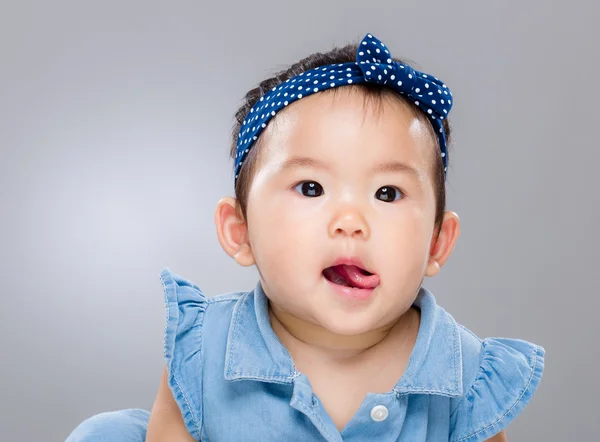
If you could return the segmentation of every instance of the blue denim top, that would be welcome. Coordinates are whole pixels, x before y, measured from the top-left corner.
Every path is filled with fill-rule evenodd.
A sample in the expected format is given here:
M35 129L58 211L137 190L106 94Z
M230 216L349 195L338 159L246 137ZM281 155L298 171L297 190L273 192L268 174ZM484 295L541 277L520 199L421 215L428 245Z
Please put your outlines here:
M501 431L524 409L539 385L544 367L544 348L522 340L499 338L480 339L467 329L457 324L450 314L438 305L430 291L421 287L414 305L421 310L421 321L416 342L405 371L393 389L385 394L368 393L352 420L339 432L313 391L308 378L297 370L289 353L276 336L270 325L267 298L259 281L254 290L206 297L197 285L172 272L166 266L160 274L166 302L165 355L169 386L182 414L187 429L196 440L213 441L340 441L437 441L472 442L486 440Z

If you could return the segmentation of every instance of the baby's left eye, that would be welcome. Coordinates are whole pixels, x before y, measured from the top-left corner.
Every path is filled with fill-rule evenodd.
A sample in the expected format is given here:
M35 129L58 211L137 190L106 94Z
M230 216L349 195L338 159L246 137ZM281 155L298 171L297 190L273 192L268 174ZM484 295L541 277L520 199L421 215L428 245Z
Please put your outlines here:
M376 193L376 197L382 201L387 202L392 202L398 200L402 197L402 191L398 188L394 186L385 186L378 189Z

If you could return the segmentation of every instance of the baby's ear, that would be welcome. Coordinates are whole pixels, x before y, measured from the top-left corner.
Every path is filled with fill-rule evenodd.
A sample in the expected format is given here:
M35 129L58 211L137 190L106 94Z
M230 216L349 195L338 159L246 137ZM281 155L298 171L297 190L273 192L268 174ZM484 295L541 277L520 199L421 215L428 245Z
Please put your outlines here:
M243 266L252 266L255 262L248 238L247 225L242 216L236 199L231 197L224 197L218 203L215 211L214 218L218 239L223 249L227 254L235 259L237 263Z
M453 249L460 234L460 221L458 215L453 212L447 211L444 215L437 239L433 237L430 249L429 259L425 274L427 276L435 276L448 259Z

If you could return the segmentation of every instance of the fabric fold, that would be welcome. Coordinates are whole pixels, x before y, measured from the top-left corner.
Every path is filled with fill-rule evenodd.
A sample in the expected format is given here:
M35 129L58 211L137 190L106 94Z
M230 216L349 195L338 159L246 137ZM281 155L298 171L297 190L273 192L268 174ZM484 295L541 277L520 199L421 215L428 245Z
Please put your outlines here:
M207 305L207 299L197 285L174 273L170 272L169 268L164 268L160 274L164 290L164 296L166 308L166 318L164 344L164 353L168 377L168 383L174 398L179 407L188 432L198 441L201 437L203 415L202 405L203 397L197 393L202 390L202 325Z
M466 386L466 392L451 416L454 430L450 436L451 442L470 442L483 441L502 431L528 404L539 385L543 373L545 350L541 347L523 340L502 338L489 338L482 341L480 368L471 386Z

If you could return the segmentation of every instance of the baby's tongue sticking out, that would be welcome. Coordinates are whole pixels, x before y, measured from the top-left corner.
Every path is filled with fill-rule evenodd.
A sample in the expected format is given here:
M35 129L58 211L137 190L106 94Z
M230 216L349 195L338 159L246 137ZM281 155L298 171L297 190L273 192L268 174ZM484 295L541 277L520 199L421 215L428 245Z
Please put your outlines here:
M366 274L366 272L357 266L351 265L339 265L330 267L324 270L324 276L331 281L337 284L352 287L364 289L374 289L379 283L379 277L376 275Z

